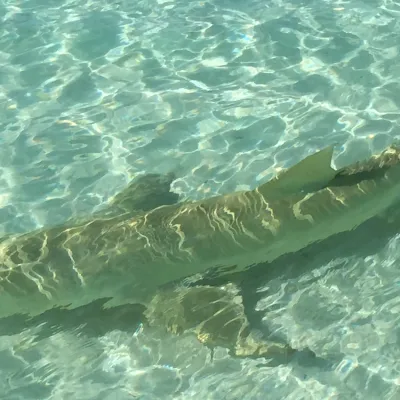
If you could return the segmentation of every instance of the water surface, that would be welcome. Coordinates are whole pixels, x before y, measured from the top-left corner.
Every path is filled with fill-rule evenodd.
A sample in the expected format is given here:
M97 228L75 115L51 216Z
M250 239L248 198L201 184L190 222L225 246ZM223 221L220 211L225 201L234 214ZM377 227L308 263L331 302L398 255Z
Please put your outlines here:
M398 138L400 114L399 4L393 1L233 1L225 0L202 1L172 0L120 1L0 0L0 233L24 232L43 226L57 224L74 215L90 214L137 176L143 173L173 171L177 176L172 189L188 200L257 186L283 168L328 144L336 144L335 164L340 166L380 151ZM341 242L329 244L306 257L290 258L285 275L276 274L272 280L248 278L247 288L262 319L261 330L277 334L296 348L310 348L318 357L314 360L301 359L271 368L262 360L231 358L225 349L216 349L214 356L189 333L177 338L156 329L140 328L114 315L90 321L91 335L76 321L24 327L24 322L2 323L0 346L0 392L5 400L38 399L217 399L306 399L397 399L400 381L398 316L400 287L398 277L400 246L396 229L380 226L379 236L372 226Z

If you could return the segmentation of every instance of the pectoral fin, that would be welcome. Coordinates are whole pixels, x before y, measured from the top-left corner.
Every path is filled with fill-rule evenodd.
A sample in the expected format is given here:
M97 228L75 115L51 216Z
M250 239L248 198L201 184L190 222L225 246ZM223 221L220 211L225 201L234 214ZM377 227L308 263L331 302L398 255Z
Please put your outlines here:
M161 291L155 296L146 310L145 315L150 325L163 325L171 332L178 334L188 330L194 331L199 341L210 347L220 346L230 349L234 355L239 357L260 356L269 358L277 356L288 356L294 351L288 346L281 343L266 341L254 334L247 319L241 297L233 284L229 284L222 287L200 286Z
M101 211L101 214L113 215L143 211L148 211L162 205L166 205L175 204L178 200L178 195L170 191L170 187L172 182L175 178L173 174L162 175L156 174L147 174L136 179L128 185L128 187L114 197L109 204L107 208Z
M303 191L309 192L321 189L327 185L335 177L338 172L331 167L332 158L334 147L330 146L307 157L298 163L283 172L268 182L259 187L258 191L268 198L278 198L284 195L295 193Z

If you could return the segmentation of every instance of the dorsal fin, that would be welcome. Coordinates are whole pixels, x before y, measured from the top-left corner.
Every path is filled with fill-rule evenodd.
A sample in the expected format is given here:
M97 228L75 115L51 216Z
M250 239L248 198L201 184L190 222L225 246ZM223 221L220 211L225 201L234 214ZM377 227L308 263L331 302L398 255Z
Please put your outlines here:
M322 188L335 177L338 172L331 167L331 163L333 154L334 147L331 145L307 157L295 165L284 171L268 182L260 186L257 191L269 198L278 198L284 195L305 191L308 192L318 190Z
M351 164L342 168L338 172L334 179L328 185L332 187L339 186L348 186L360 183L361 181L382 178L388 169L394 166L400 165L400 146L392 144L381 153L373 156L368 159Z

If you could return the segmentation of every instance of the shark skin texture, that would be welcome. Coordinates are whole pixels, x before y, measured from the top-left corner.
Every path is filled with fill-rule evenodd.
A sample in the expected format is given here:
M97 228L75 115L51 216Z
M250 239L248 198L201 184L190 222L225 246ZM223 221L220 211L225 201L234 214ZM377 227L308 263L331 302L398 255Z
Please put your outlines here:
M253 190L233 193L193 202L177 203L178 197L169 191L173 176L147 175L135 181L116 197L106 209L86 219L68 221L65 225L42 229L22 235L7 237L0 241L0 318L21 314L33 317L55 308L72 309L103 299L109 300L103 307L108 308L129 304L141 304L145 306L144 316L149 324L161 324L175 334L191 329L205 345L228 347L235 356L271 356L278 354L289 356L294 352L287 344L262 339L254 334L247 319L240 292L232 282L222 286L196 285L196 279L211 271L218 277L244 271L261 263L267 269L269 263L289 253L295 253L312 244L341 233L350 231L366 221L391 209L398 203L400 195L400 147L393 146L367 160L336 170L331 167L333 145L309 156Z

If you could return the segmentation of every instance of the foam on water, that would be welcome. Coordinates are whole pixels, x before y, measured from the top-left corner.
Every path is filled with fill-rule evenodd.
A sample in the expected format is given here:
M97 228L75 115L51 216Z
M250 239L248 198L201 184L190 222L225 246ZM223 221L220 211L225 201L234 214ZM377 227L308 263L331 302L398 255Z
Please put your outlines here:
M395 1L258 1L207 0L203 1L163 0L115 1L40 0L0 1L0 233L22 232L61 222L74 215L91 213L140 173L174 171L177 176L172 188L186 200L252 187L319 148L333 143L338 144L334 162L337 166L377 153L398 138L400 115L399 75L400 7ZM369 252L363 252L365 242L352 238L346 256L336 247L292 261L294 274L279 275L265 282L252 282L251 291L259 296L253 307L262 314L262 329L287 340L293 347L312 349L317 358L301 357L286 365L266 366L264 360L234 360L224 349L216 349L213 355L189 334L177 337L133 324L117 329L118 318L106 322L101 320L66 328L66 322L25 327L24 323L0 327L0 395L9 400L34 399L248 399L295 399L398 398L400 379L398 328L399 293L398 277L399 237L392 234ZM107 325L97 335L87 335L95 323ZM364 236L368 248L374 235Z

